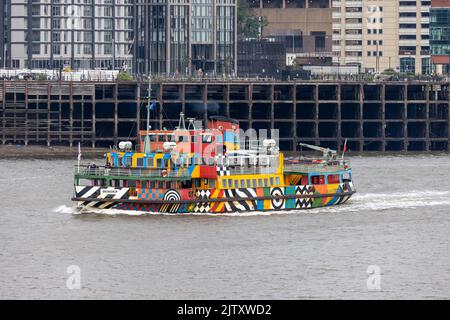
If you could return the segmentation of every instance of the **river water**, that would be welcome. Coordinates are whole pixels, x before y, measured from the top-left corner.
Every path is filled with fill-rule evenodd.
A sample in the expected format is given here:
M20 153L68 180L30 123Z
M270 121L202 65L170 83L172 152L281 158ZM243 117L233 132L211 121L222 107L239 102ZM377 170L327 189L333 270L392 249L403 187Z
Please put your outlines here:
M77 214L71 204L74 160L0 160L0 298L54 299L105 298L120 299L293 299L306 298L357 299L450 298L450 155L416 155L412 156L353 157L354 178L358 193L344 206L306 211L239 216L134 216L119 214ZM67 280L79 274L80 289L74 289L73 282ZM68 274L74 270L80 273Z

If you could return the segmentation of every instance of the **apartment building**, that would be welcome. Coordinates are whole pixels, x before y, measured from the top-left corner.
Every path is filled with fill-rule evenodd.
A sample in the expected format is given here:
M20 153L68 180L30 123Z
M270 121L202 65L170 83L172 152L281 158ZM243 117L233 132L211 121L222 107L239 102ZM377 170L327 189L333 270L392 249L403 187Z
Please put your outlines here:
M429 17L430 1L410 0L395 1L391 0L337 0L332 2L333 10L333 63L339 65L356 65L360 67L361 72L381 72L387 69L394 69L401 72L420 74L430 74L429 29Z
M130 50L134 37L133 21L134 13L134 4L129 0L4 0L3 3L6 14L4 31L6 42L6 66L14 68L41 68L58 69L62 68L85 69L101 68L105 69L130 68L132 57Z
M188 75L200 70L204 73L222 75L223 73L232 74L236 71L237 40L236 25L236 0L136 0L136 41L134 47L134 58L135 72L142 74L173 74Z

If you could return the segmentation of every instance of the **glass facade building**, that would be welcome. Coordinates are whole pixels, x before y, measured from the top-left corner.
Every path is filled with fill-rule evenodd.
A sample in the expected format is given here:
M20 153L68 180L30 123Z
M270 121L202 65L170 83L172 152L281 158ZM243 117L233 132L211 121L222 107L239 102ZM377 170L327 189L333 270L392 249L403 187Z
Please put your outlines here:
M4 49L0 55L0 62L3 66L13 68L28 68L57 69L69 67L73 69L125 69L138 74L172 74L189 75L200 69L205 73L212 74L234 73L236 69L236 0L1 0L0 7L3 13L0 17L0 27L2 31L0 45Z
M430 11L430 49L432 57L433 72L440 74L449 74L450 52L450 1L447 1L446 7L442 1L436 2L436 3L432 2L432 7Z
M448 8L432 8L430 14L430 37L431 55L446 55L450 54L450 1Z
M231 74L236 70L236 0L138 0L136 4L136 42L134 48L134 72L138 74L158 74L191 75L197 70L201 70L206 73L220 75L224 73Z

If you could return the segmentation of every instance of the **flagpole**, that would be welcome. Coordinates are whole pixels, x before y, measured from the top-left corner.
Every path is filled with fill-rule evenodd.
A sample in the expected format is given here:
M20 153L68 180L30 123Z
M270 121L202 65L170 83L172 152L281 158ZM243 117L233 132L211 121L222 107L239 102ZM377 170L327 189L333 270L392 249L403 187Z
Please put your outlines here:
M80 172L80 168L81 156L81 145L79 141L78 146L78 173Z
M347 149L347 137L345 140L342 156L342 161L344 161L344 156Z

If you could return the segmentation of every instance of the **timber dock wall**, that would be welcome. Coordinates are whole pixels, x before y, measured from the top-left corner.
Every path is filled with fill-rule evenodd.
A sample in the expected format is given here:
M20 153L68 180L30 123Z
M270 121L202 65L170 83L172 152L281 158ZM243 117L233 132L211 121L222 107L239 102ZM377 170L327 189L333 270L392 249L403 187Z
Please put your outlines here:
M247 81L170 81L166 79L152 84L152 98L157 104L151 115L153 128L171 128L178 124L179 113L184 112L189 117L205 119L210 115L223 115L238 119L243 129L280 129L280 148L287 151L296 150L299 142L311 143L340 150L347 137L349 149L355 151L449 151L449 82L403 82L299 81L295 82ZM137 130L145 128L148 82L69 82L47 81L5 81L0 81L0 138L3 144L13 143L20 144L74 145L81 141L84 146L108 146L122 140L135 140Z

